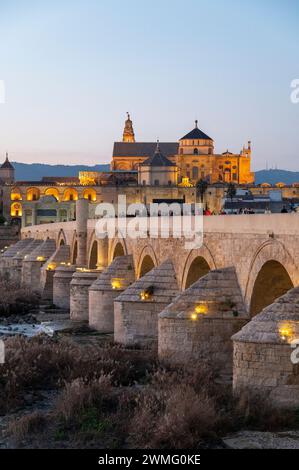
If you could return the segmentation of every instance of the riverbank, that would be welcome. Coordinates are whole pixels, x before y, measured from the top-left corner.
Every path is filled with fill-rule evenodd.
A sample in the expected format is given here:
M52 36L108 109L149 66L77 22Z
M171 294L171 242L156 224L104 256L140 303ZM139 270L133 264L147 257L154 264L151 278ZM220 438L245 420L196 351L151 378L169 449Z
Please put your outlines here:
M0 427L1 431L0 446L7 448L194 448L227 448L245 444L251 447L249 437L243 432L274 433L298 429L297 415L292 412L280 412L270 407L265 398L257 397L254 405L250 409L245 396L239 401L233 399L230 385L221 383L216 370L207 365L191 364L187 367L175 366L159 361L154 351L142 349L128 349L113 344L111 336L99 334L86 328L56 332L53 337L41 335L32 338L14 337L6 339L6 363L1 367L0 394ZM267 439L262 440L260 434L252 442L267 443Z
M266 397L255 397L250 406L246 394L237 400L233 397L231 384L221 382L221 364L195 363L182 366L169 364L158 359L156 351L139 348L126 348L113 343L113 335L104 335L90 329L86 323L71 322L68 312L60 310L49 304L41 304L39 300L20 314L6 315L0 319L0 335L5 343L5 363L0 366L0 448L95 448L99 449L128 448L174 448L178 449L227 448L268 448L264 446L288 446L299 449L299 415L293 411L278 411L270 406ZM14 303L18 295L17 289L12 298Z

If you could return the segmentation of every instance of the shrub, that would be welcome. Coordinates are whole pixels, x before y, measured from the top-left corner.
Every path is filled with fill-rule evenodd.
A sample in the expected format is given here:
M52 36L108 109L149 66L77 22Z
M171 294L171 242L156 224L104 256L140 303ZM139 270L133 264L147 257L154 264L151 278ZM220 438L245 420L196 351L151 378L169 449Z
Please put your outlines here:
M4 412L22 403L25 390L31 389L54 388L62 388L66 382L71 382L79 378L87 384L104 376L109 376L112 385L117 386L122 385L126 386L147 380L148 374L153 368L155 363L155 356L150 351L127 351L121 348L110 345L102 347L83 345L77 344L66 338L58 340L44 336L40 336L29 339L18 337L6 339L6 363L0 366L0 411Z
M4 316L8 316L14 314L20 315L28 312L34 307L39 304L40 298L38 294L25 287L20 287L16 284L10 281L6 281L2 279L0 281L0 289L1 293L0 304L0 315Z
M86 410L101 408L105 404L107 404L111 396L112 389L110 379L108 376L101 376L100 378L89 383L85 383L83 379L81 378L76 379L71 382L66 384L64 389L57 402L55 413L67 423L76 421Z
M33 413L25 415L20 418L16 418L11 421L8 428L8 432L13 438L17 443L26 438L31 434L40 433L44 430L47 423L47 419L45 415L38 411L34 411Z
M243 390L239 395L234 408L235 421L238 423L238 427L257 429L263 431L276 431L287 427L298 428L299 423L296 414L293 410L283 409L279 409L269 400L267 395L248 390Z
M217 434L219 425L222 420L221 413L221 401L228 391L225 387L215 385L215 378L212 371L203 366L196 366L184 368L177 366L175 370L173 367L160 369L154 374L150 385L145 388L136 399L136 406L129 431L130 435L129 440L132 447L163 448L193 448L198 446L204 438L214 438Z

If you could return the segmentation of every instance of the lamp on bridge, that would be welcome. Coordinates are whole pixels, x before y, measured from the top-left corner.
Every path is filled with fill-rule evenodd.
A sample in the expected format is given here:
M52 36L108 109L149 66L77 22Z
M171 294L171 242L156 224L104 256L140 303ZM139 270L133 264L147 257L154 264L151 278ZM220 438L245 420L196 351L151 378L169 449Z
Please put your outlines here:
M154 292L154 286L149 286L140 293L140 299L144 301L146 300L150 300Z

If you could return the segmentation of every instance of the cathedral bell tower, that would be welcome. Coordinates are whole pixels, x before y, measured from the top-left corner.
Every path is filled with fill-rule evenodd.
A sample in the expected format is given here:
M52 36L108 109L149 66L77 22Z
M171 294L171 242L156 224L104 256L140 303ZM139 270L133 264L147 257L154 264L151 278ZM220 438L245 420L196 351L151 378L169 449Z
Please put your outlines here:
M123 134L123 142L132 143L136 142L135 141L135 138L132 120L130 119L130 115L131 114L127 113L127 119L125 123L125 126Z

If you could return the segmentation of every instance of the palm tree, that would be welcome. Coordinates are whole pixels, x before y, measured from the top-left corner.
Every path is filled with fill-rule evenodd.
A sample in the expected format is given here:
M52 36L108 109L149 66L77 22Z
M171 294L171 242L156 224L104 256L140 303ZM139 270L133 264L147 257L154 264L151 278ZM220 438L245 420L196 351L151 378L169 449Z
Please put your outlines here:
M226 195L230 200L232 205L233 198L235 197L237 192L236 187L234 183L230 182L228 185L226 193ZM233 210L231 206L231 210L233 213Z
M201 203L203 204L204 195L206 192L208 187L208 183L206 180L202 179L201 179L197 181L196 186L196 193L197 197L200 196Z

